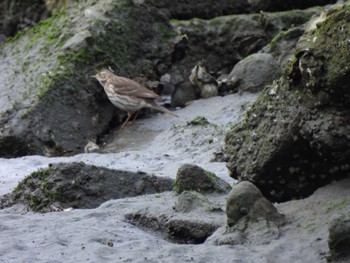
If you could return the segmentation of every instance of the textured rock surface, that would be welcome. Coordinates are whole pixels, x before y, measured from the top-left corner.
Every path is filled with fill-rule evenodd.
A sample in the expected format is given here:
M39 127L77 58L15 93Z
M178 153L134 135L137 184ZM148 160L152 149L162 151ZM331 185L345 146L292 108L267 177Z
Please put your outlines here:
M329 234L328 243L331 253L332 260L336 262L340 261L345 262L350 261L350 253L349 249L350 245L350 220L348 216L347 219L344 215L333 219L329 225Z
M283 201L307 196L319 187L336 179L344 178L349 175L350 142L349 95L348 84L350 80L350 70L349 66L350 56L348 40L350 29L349 23L350 6L346 5L329 11L325 20L320 22L314 27L309 28L297 44L297 49L294 57L285 71L284 78L270 87L249 110L244 121L235 127L226 136L226 155L229 168L233 177L254 182L269 200Z
M0 45L2 44L1 37L2 35L3 37L2 39L4 42L5 38L14 36L18 31L22 30L27 27L32 26L37 23L40 19L47 18L48 14L43 0L30 0L26 1L16 0L4 0L0 2Z
M278 240L280 233L280 228L286 221L284 215L279 213L272 203L270 203L252 183L244 181L239 183L233 187L227 198L226 205L227 224L228 228L220 228L213 236L208 239L208 242L220 245L228 244L229 245L234 245L247 243L266 244L277 238Z
M279 78L282 74L282 70L280 66L274 59L270 54L257 53L249 56L237 63L233 69L227 77L228 81L235 83L234 88L239 90L237 92L258 92L263 90L267 84L271 84L275 80Z
M100 85L89 76L95 74L98 69L112 65L118 74L130 77L142 74L150 79L154 78L153 68L155 64L162 64L162 59L171 53L171 45L166 41L175 35L164 16L155 9L128 0L116 1L94 1L87 0L78 3L65 11L61 12L20 34L0 47L0 156L14 156L32 154L55 155L82 152L84 146L88 141L93 140L107 129L113 114L113 107L108 101Z
M183 164L179 169L177 173L176 179L174 183L174 189L177 193L181 193L184 191L196 191L202 193L214 193L212 192L223 193L228 192L231 188L231 186L223 180L218 177L214 174L207 171L195 165L189 164Z
M234 14L238 14L255 12L266 11L279 11L297 9L303 9L314 6L321 5L331 4L336 2L336 0L318 0L296 1L287 1L279 0L275 1L267 0L238 0L234 1L228 0L199 0L194 2L183 0L176 1L166 0L146 0L146 3L153 5L162 11L170 18L181 19L200 18L207 19L219 16Z
M230 227L235 226L241 218L245 217L249 217L252 221L258 221L261 219L269 221L270 223L283 219L282 215L278 213L277 209L273 205L273 204L266 199L255 185L247 181L243 181L234 186L230 192L227 198L226 205L227 225Z
M154 232L166 239L181 244L201 244L220 227L224 224L225 217L223 199L224 201L224 194L204 195L193 191L191 192L187 191L175 197L174 193L166 193L157 197L157 203L161 202L163 206L147 207L127 214L126 218L132 223L143 229ZM171 201L162 202L163 199L170 200L176 198L171 208ZM170 197L165 195L171 195Z
M252 14L234 15L218 17L208 20L195 18L186 21L182 20L172 20L170 21L175 30L181 35L186 36L182 44L177 46L172 57L172 67L170 72L176 72L177 77L180 75L182 80L175 84L174 102L175 106L183 105L195 95L199 98L199 92L194 91L188 80L191 71L199 62L204 61L207 66L208 73L215 78L230 73L236 63L248 56L270 46L274 48L273 56L278 61L284 62L289 56L297 40L295 38L301 35L304 31L301 26L309 20L311 16L320 13L323 8L316 7L305 10L292 10L287 12ZM286 39L289 45L288 52L279 47L275 38L281 31L283 32L291 28L298 29L299 35L291 39L293 40ZM191 96L182 96L187 93L191 93ZM221 88L221 92L227 90Z
M2 208L10 205L19 204L24 204L31 210L43 212L57 211L69 208L95 208L108 200L168 191L172 189L173 179L150 176L144 173L135 173L126 171L110 170L105 168L88 165L81 163L62 163L53 165L47 169L42 169L32 173L21 182L11 194L1 197L0 204Z

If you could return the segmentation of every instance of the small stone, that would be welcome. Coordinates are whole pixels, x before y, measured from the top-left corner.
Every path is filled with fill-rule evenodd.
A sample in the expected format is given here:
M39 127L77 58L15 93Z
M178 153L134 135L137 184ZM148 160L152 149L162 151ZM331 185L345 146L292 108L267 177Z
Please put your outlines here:
M205 170L198 166L190 164L184 164L178 170L176 179L174 185L174 189L177 193L181 193L184 191L196 191L202 193L211 193L215 192L224 193L228 193L232 187L229 184L214 174Z

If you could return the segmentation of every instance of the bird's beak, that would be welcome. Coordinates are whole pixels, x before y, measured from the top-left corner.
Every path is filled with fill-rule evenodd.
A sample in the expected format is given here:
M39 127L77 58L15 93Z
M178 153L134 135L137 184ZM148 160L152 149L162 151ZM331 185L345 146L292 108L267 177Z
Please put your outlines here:
M94 78L96 79L96 75L92 75L89 77Z

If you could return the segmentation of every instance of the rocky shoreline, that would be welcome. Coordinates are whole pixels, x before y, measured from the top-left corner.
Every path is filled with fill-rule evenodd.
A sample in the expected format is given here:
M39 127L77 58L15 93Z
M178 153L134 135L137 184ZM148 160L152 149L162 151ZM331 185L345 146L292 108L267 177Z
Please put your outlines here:
M349 82L350 74L350 4L346 1L288 1L272 3L268 1L223 1L218 7L216 1L201 1L190 4L186 1L86 0L77 2L57 0L10 4L8 0L0 5L0 49L0 262L207 262L349 262L350 198L349 194L350 156ZM148 109L141 111L138 119L122 130L117 130L126 115L110 103L99 84L90 77L102 68L109 68L118 75L128 77L161 94L163 106L172 108L180 118L163 115Z

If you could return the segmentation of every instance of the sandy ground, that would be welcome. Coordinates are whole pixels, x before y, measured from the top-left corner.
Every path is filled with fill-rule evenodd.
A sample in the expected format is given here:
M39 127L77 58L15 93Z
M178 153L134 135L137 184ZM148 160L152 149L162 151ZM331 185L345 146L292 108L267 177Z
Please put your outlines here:
M76 209L71 211L42 214L27 212L20 206L11 207L0 211L0 262L6 263L13 262L143 262L253 262L261 263L284 262L325 262L328 251L327 243L328 231L328 222L335 216L341 214L350 215L350 180L345 180L320 189L308 199L288 202L276 205L280 211L288 217L289 223L283 227L279 238L266 244L255 245L253 241L244 246L215 246L208 242L200 245L181 245L168 242L156 234L139 229L126 221L124 215L148 207L153 210L170 209L176 199L175 193L170 192L162 193L160 197L152 195L109 201L94 209ZM32 156L10 159L0 159L0 194L11 192L18 182L33 171L47 166L49 163L83 161L88 164L132 171L141 171L159 176L175 178L177 170L183 163L194 163L212 172L232 184L234 180L228 176L228 172L224 163L211 162L214 153L220 149L223 143L225 130L243 116L244 112L257 97L252 94L233 95L196 101L187 107L176 112L180 118L160 114L148 119L138 120L121 132L116 131L103 148L101 154L82 154L71 157L51 158ZM192 126L187 123L198 116L204 116L211 124Z

